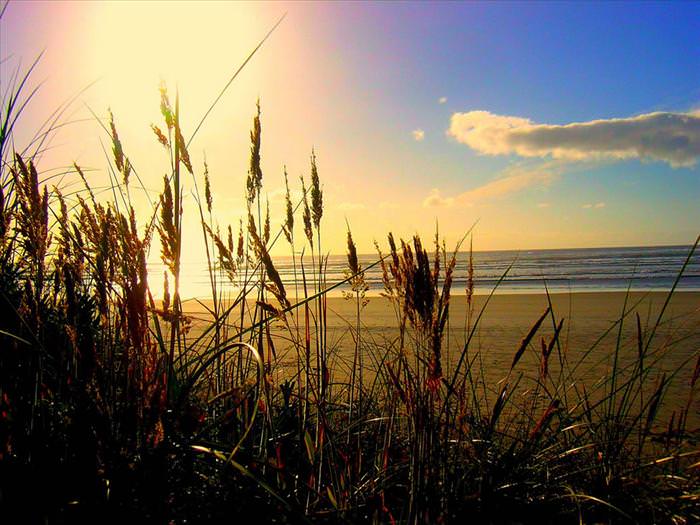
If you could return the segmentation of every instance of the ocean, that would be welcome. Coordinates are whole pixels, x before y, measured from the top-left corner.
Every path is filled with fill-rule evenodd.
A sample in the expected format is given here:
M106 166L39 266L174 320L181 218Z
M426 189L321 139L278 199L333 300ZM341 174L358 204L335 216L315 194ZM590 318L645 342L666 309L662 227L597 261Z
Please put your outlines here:
M582 292L611 291L661 291L670 289L677 278L692 246L659 246L649 247L560 249L517 251L474 251L473 256L475 294L488 294L498 285L495 293L542 293L546 288L551 292ZM211 292L208 275L203 265L183 265L181 281L183 297L210 297ZM295 295L294 289L303 290L298 256L296 260L298 278L295 283L294 263L291 256L274 258L276 267L282 278L289 295ZM700 253L696 252L687 266L677 285L677 290L700 291ZM347 260L346 255L330 255L327 262L326 288L346 278ZM457 294L466 292L469 252L460 252L458 256L452 293ZM368 295L378 295L383 289L381 265L375 265L365 272L365 280L369 287ZM363 268L368 268L379 259L376 254L359 255L359 262ZM150 276L162 275L162 264L149 267ZM225 286L224 291L235 294L238 288L237 282ZM332 290L331 295L341 295L348 285L342 285ZM304 260L308 280L312 259L307 255ZM151 277L152 290L157 293L160 284ZM308 281L309 290L313 289L312 283Z

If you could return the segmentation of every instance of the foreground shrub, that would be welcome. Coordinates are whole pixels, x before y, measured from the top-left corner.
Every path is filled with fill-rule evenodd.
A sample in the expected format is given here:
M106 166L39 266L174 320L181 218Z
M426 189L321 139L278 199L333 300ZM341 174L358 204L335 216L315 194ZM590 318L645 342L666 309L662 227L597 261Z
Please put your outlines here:
M563 320L549 305L514 351L511 365L497 385L486 380L487 357L473 340L490 298L479 312L473 311L474 269L469 260L465 341L459 355L444 359L450 315L457 250L449 254L437 235L430 254L419 237L397 243L389 234L387 254L379 253L385 294L397 315L395 334L380 340L364 330L362 320L367 288L351 234L348 230L348 272L343 283L328 283L322 242L323 194L316 154L311 152L309 188L303 178L301 198L293 203L286 175L286 216L276 234L262 190L260 107L252 123L250 168L245 185L247 212L238 229L216 225L207 166L200 176L190 158L177 100L173 106L164 87L161 91L162 125L152 128L173 166L151 215L140 226L131 204L130 179L136 175L111 116L106 130L113 145L114 200L98 202L79 165L72 170L84 189L70 196L42 181L33 155L9 152L13 106L3 116L0 186L0 406L1 500L5 516L21 515L31 522L144 519L162 522L220 522L245 513L270 522L324 521L429 523L462 521L466 516L483 523L639 522L697 523L699 494L697 435L687 424L700 370L698 354L689 355L682 366L694 368L686 402L666 421L659 421L665 393L678 371L659 376L654 370L670 345L654 340L669 301L645 331L633 304L627 304L610 332L618 335L611 357L611 377L593 386L577 381L593 348L574 358L562 349ZM192 179L205 246L211 291L204 325L186 315L180 295L184 179ZM328 334L328 292L344 283L356 317L348 322L351 356L340 353ZM146 262L156 235L166 270L163 298L152 297ZM282 278L269 251L284 235L294 261L294 294ZM636 339L626 343L620 335L629 322L636 326ZM635 360L622 360L626 344L632 344Z

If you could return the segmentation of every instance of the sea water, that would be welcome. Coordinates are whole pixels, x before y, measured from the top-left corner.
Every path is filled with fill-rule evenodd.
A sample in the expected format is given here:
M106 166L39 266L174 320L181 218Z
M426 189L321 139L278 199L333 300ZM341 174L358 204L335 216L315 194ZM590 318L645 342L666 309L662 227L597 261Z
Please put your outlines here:
M658 246L647 247L556 249L516 251L475 251L472 256L474 272L474 290L476 294L486 294L495 289L497 293L543 293L546 288L549 292L610 291L640 290L645 291L669 290L677 280L677 290L700 291L700 250L695 252L678 279L692 246ZM183 297L211 297L211 285L205 264L183 264L181 282ZM304 282L302 278L300 257L283 256L274 258L275 265L284 283L288 296L303 295ZM370 295L377 295L384 290L382 272L377 253L358 256L361 267L367 269L364 276ZM346 280L348 264L346 255L330 255L325 262L324 289ZM451 293L465 293L468 277L469 252L459 252ZM245 281L246 269L241 269L233 283L224 278L218 289L235 295ZM306 285L310 296L315 288L311 257L305 254L303 263L306 270ZM149 271L152 289L157 290L159 283L154 279L163 274L161 265L151 265ZM350 286L342 283L331 291L330 295L339 295ZM249 282L255 282L253 274L260 269L251 266L247 271Z

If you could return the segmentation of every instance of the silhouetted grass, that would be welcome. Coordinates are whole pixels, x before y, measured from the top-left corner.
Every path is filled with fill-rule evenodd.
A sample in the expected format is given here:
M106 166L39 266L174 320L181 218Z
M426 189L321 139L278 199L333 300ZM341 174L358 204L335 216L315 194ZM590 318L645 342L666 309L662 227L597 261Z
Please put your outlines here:
M246 514L268 522L440 523L470 520L479 523L696 523L699 519L698 437L686 427L700 371L698 352L688 356L682 367L695 367L685 403L666 422L658 419L665 392L679 370L660 376L654 370L665 348L654 341L669 301L646 330L628 300L612 331L618 332L609 379L590 386L576 380L595 345L574 361L559 345L565 321L549 306L533 323L498 385L488 382L483 370L490 361L472 342L489 300L478 313L473 311L473 265L468 268L466 339L453 367L444 356L457 249L449 253L437 234L430 254L419 237L397 242L389 233L387 254L379 253L385 292L396 314L396 337L380 341L362 333L366 286L348 226L348 282L355 315L347 325L352 351L345 370L327 332L327 292L341 283L328 283L322 241L323 193L317 154L310 154L310 188L302 181L302 199L293 203L287 180L286 214L278 231L273 230L260 162L262 135L259 107L253 122L250 165L245 187L248 211L237 229L217 225L207 167L193 167L180 123L180 106L161 88L162 125L153 125L156 142L167 149L172 169L150 217L137 218L131 205L130 176L135 173L112 117L107 130L112 143L113 201L97 201L80 167L74 167L85 189L70 197L44 183L30 150L11 154L11 128L20 112L25 78L3 103L0 186L0 432L2 515L48 523L86 521L222 522ZM207 326L195 331L180 298L183 179L191 177L198 203L211 287ZM294 261L295 282L304 283L290 295L269 252L284 235ZM165 273L164 297L152 297L146 263L153 242L159 242ZM623 324L635 324L634 361L623 361ZM538 365L529 369L523 356L535 354ZM304 237L293 235L301 223Z

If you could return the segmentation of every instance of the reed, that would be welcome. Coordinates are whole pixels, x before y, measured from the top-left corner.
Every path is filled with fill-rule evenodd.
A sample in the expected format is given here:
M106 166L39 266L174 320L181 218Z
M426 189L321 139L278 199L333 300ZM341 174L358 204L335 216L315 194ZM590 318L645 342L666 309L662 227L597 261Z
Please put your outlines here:
M220 522L235 514L254 513L262 520L301 522L448 523L469 518L478 523L640 522L694 523L699 520L698 433L687 425L700 374L698 352L688 355L681 368L657 374L658 364L675 343L658 337L675 284L657 318L643 326L637 305L629 298L610 332L615 338L609 379L584 387L578 376L590 363L596 346L574 353L563 339L568 321L550 306L537 318L517 348L501 383L487 381L488 354L474 340L487 305L475 312L472 248L467 265L465 339L460 355L448 355L446 342L460 242L450 253L436 232L430 252L419 237L397 241L391 233L372 266L381 264L385 297L392 305L396 322L392 335L381 338L363 328L368 287L349 225L347 229L347 273L340 283L328 283L322 240L323 192L315 150L311 152L308 189L302 176L299 200L293 199L285 167L285 215L278 224L263 199L261 108L258 102L252 126L249 168L244 189L248 209L237 228L218 224L208 165L196 169L190 158L177 97L173 108L164 86L159 93L163 127L152 125L156 147L165 150L170 169L149 217L137 217L131 205L130 178L139 176L110 113L105 132L111 143L112 200L98 199L81 167L72 173L85 188L77 194L47 186L35 157L12 151L11 131L20 111L24 79L3 103L0 186L0 448L3 474L1 501L33 522L87 521L110 516L172 522ZM203 320L185 313L180 292L184 189L190 177L205 247L211 295ZM346 328L352 352L343 354L328 332L328 292L343 284L355 311ZM665 393L685 367L692 370L685 402L660 421ZM163 297L152 297L146 263L157 234L165 268ZM294 295L277 268L270 251L283 237L293 259ZM629 322L637 332L633 341L622 336ZM25 494L43 494L39 502L29 506ZM629 345L635 358L623 359ZM305 236L293 235L300 223Z

